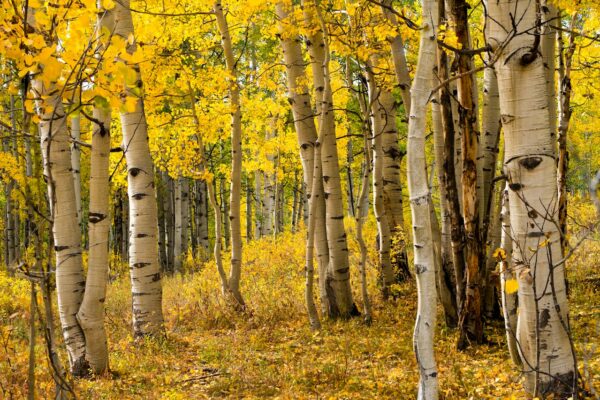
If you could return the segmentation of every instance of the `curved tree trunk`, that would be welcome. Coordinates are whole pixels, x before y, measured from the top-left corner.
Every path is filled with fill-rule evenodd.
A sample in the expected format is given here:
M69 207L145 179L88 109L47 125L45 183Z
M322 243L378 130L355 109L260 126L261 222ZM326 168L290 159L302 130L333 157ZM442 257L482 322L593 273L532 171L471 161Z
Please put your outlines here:
M229 215L231 234L231 267L229 277L229 290L240 306L244 307L245 304L240 291L240 285L242 257L241 215L240 211L241 203L241 180L242 158L241 143L242 139L241 110L239 87L237 80L236 66L228 24L220 0L217 0L214 5L214 11L217 21L217 25L220 33L227 68L231 76L231 80L229 87L232 121L231 128L232 166L230 192L230 206Z
M570 336L564 266L561 255L560 235L555 222L557 218L555 146L548 111L546 78L543 60L539 55L539 29L535 3L524 1L510 1L502 3L492 1L488 3L490 29L489 42L496 51L502 51L496 65L498 78L503 129L505 134L505 158L504 167L509 187L510 219L513 242L512 260L518 282L518 296L519 308L517 338L525 375L525 389L535 396L545 396L551 393L559 397L569 397L577 387L576 359ZM534 34L522 34L527 31Z
M417 68L411 92L411 111L409 121L408 144L408 183L413 229L415 270L419 300L413 342L414 349L420 373L418 400L434 400L438 398L438 381L433 342L436 323L436 297L434 248L432 240L429 200L430 192L427 179L425 148L427 103L431 93L436 50L436 34L438 17L438 3L434 0L422 0L423 25L420 34L420 42Z
M133 303L133 328L135 337L163 333L162 294L161 278L157 243L158 237L157 207L154 180L153 164L149 149L147 127L143 101L139 90L142 86L139 65L131 65L136 74L135 86L126 85L125 94L130 97L137 98L134 112L121 112L121 122L123 133L123 147L127 164L128 173L129 219L129 236L130 240L129 257ZM128 0L121 0L114 7L115 34L127 40L134 34L133 22ZM128 44L127 51L132 55L136 49L136 42Z

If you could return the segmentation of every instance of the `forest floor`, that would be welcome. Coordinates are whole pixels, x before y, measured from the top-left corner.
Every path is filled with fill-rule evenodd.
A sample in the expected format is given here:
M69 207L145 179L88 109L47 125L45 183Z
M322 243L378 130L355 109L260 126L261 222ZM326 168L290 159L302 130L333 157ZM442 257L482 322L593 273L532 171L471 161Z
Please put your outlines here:
M303 233L285 233L276 240L264 239L244 246L243 290L249 312L240 315L221 300L215 265L208 262L201 267L190 257L188 261L189 272L182 277L166 277L164 281L164 311L166 323L166 339L134 342L130 327L131 315L129 282L125 274L126 266L113 270L106 303L111 372L104 376L74 381L74 389L80 399L194 399L217 398L342 399L415 399L418 373L412 347L412 335L417 299L414 282L398 285L398 299L385 303L376 293L375 254L370 254L369 274L374 312L373 324L367 327L359 317L349 321L325 321L321 332L312 332L308 327L303 301ZM524 399L519 372L512 364L506 349L502 322L494 321L486 326L487 344L473 347L463 352L455 351L457 333L445 327L440 308L435 341L441 399ZM599 275L598 259L600 244L592 239L584 243L569 263L571 318L581 373L586 384L600 394L600 284L588 278ZM0 398L21 399L27 397L28 283L0 274ZM40 398L52 398L53 387L40 334L37 344L36 391ZM352 265L357 265L356 244L351 240ZM374 231L370 228L367 240L374 241ZM358 277L355 270L353 281L357 287ZM357 292L356 300L360 308L362 303Z

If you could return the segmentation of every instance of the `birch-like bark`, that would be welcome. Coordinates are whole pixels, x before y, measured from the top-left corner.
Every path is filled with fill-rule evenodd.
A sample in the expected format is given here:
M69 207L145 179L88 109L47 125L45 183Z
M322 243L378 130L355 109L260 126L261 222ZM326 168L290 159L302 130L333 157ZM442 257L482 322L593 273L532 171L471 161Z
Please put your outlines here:
M71 144L71 160L75 194L77 215L79 224L83 223L82 222L81 186L81 175L80 171L81 167L81 154L79 142L81 135L80 117L78 114L71 118L71 137L73 140Z
M303 180L309 207L309 219L311 218L310 203L316 202L313 212L315 221L314 236L314 243L318 265L319 291L322 313L327 315L330 308L328 297L327 282L329 259L329 251L325 221L325 200L321 170L315 168L315 163L320 163L320 158L316 158L315 151L315 144L317 140L317 134L309 91L306 81L306 71L299 37L286 37L284 25L290 11L283 3L277 3L276 10L281 26L280 30L284 60L286 67L288 86L288 96L291 106L300 149L300 156L303 168ZM313 184L316 175L317 182Z
M174 228L175 232L174 239L174 260L173 273L182 273L182 228L182 178L175 178L174 180Z
M213 7L221 39L227 69L230 75L229 92L231 111L231 126L232 166L230 192L230 206L229 215L231 234L231 267L228 282L229 290L240 307L245 306L240 290L240 284L242 261L241 211L241 180L242 158L241 143L242 139L241 110L239 87L237 80L236 60L234 56L231 38L227 21L223 11L221 0L216 0Z
M410 76L406 59L404 43L401 36L399 33L389 38L394 69L404 108L404 114L407 122L409 120L411 101L410 85L411 86ZM396 16L392 10L392 0L383 0L382 5L382 10L384 15L390 24L395 27L399 26Z
M377 222L378 236L378 248L380 275L380 280L383 297L386 298L390 295L389 288L395 281L394 273L391 261L391 230L390 225L391 215L386 212L384 194L384 179L383 175L384 163L383 136L386 129L385 117L387 112L383 111L384 116L382 119L382 114L378 105L382 94L375 81L375 76L371 67L367 67L369 102L371 106L370 114L372 122L373 178L373 201L375 217Z
M482 243L486 242L493 200L493 181L495 174L498 155L498 147L501 127L500 120L500 112L498 86L496 74L493 68L484 68L484 75L483 97L482 118L482 133L477 165L478 195L480 200L479 205L479 217L481 224Z
M514 281L516 277L512 262L512 254L513 250L512 245L512 236L510 222L509 191L508 183L502 191L502 209L500 217L501 229L501 248L503 249L505 259L500 261L501 298L508 350L512 361L518 367L522 367L522 362L519 355L517 339L516 335L517 329L518 303L516 291L506 292L506 281Z
M490 33L488 40L494 50L502 51L496 63L505 146L504 169L508 179L511 229L513 240L512 260L519 287L518 296L519 308L517 338L525 376L525 389L536 397L552 394L558 397L569 397L575 391L577 384L576 360L570 336L564 266L561 255L560 235L555 222L558 216L556 189L556 155L554 138L550 129L545 70L543 60L539 55L539 29L535 2L514 1L488 2Z
M85 336L86 346L86 357L93 373L98 374L108 371L108 349L106 333L104 327L105 301L109 259L108 244L110 224L109 213L109 167L111 110L95 107L93 115L94 119L92 139L90 179L90 198L88 220L89 241L88 270L84 296L77 317Z
M195 214L197 245L200 252L205 254L201 257L204 258L210 247L208 226L209 222L208 217L208 191L207 193L208 186L205 181L195 181L195 203L196 201Z
M81 249L81 232L77 217L76 201L70 153L70 141L65 113L60 95L54 84L46 84L40 79L33 79L31 89L34 97L37 101L37 111L40 118L39 126L45 177L47 184L51 215L53 220L52 229L56 262L56 282L58 301L58 311L72 375L81 376L87 373L88 366L85 357L85 338L76 316L82 301L85 284L82 266Z
M353 300L350 284L349 263L347 240L343 218L343 205L338 156L335 133L335 124L329 66L329 49L323 20L320 14L319 5L314 2L303 2L306 25L312 29L312 33L309 37L309 44L308 48L312 66L313 82L316 88L317 104L317 112L320 116L319 125L319 137L323 141L317 141L316 146L320 146L323 182L326 207L326 228L329 251L329 266L328 275L325 279L328 292L329 304L328 315L332 317L341 317L346 318L357 313Z
M121 113L121 122L123 133L123 147L127 164L129 208L129 259L133 305L133 330L136 337L163 333L162 293L161 278L157 244L158 238L157 208L153 166L148 143L147 126L142 95L140 91L142 84L139 65L131 65L136 74L136 85L126 87L124 95L136 98L135 111ZM134 29L129 0L123 0L115 4L114 10L114 34L128 40L134 35ZM134 40L127 48L128 53L133 54L136 50L136 44Z
M436 36L438 17L438 3L434 0L422 0L422 16L423 23L420 35L420 42L417 68L411 91L411 110L409 122L407 161L408 184L413 228L414 260L418 294L418 306L413 341L414 349L420 373L418 400L434 400L438 398L438 381L433 342L436 323L436 302L434 249L432 244L429 198L430 192L427 179L425 148L427 104L431 94L436 54Z
M58 311L71 372L75 377L87 374L88 364L85 358L85 338L76 317L82 300L85 283L82 265L81 246L81 229L78 223L70 151L70 138L67 126L67 117L62 103L61 92L56 89L56 82L44 82L39 74L33 74L31 82L31 92L36 102L36 111L40 119L39 128L44 176L46 181L52 224L52 233L56 264L55 274L58 302ZM27 29L37 30L34 8L28 8ZM56 46L56 39L52 37L48 46Z

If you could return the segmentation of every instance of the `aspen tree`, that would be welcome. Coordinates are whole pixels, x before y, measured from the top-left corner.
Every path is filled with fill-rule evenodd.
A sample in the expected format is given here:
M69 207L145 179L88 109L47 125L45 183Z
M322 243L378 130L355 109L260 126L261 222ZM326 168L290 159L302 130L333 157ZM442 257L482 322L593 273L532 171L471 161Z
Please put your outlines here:
M121 122L123 133L123 145L127 166L129 209L129 260L132 290L133 308L133 329L135 337L163 333L162 291L158 249L158 226L156 196L154 181L154 168L149 149L147 127L144 107L141 76L138 65L131 65L136 76L134 85L125 83L125 95L135 99L135 109L121 112ZM115 3L114 14L114 34L128 41L127 50L128 54L134 54L136 50L133 22L129 6L131 0L122 0Z
M427 104L430 97L433 84L433 68L435 64L437 43L436 38L438 15L438 3L434 0L422 0L422 22L417 68L411 91L411 109L409 121L408 144L408 184L411 210L414 248L414 260L418 294L418 306L413 341L414 349L420 373L418 400L434 400L438 398L438 378L433 343L436 320L436 302L434 246L432 241L431 218L428 198L430 194L427 177L425 153L426 117Z
M560 234L555 223L558 213L556 202L556 155L554 138L552 134L548 108L546 75L542 58L539 54L539 22L535 3L514 0L502 2L488 1L490 33L488 40L493 50L500 53L496 65L500 98L500 106L505 137L505 153L504 170L508 180L511 230L513 241L512 264L517 278L519 310L516 335L525 376L525 390L535 396L551 395L569 397L577 388L576 359L570 336L564 265L561 255Z
M217 26L221 36L221 40L227 69L230 75L229 90L231 109L231 126L232 166L230 192L230 208L228 218L230 222L231 236L231 267L228 282L229 289L233 297L240 307L244 307L245 304L240 291L240 283L242 259L241 214L241 180L242 158L241 143L242 139L241 110L239 87L237 80L236 62L233 52L233 47L227 21L223 11L221 0L216 0L213 7L217 22Z
M325 222L325 200L321 172L320 168L315 168L315 163L320 163L320 158L315 158L315 144L317 140L317 134L312 107L311 98L306 83L306 74L299 35L291 36L286 31L284 24L290 12L282 2L276 4L276 12L280 22L280 36L287 75L289 101L291 106L300 149L300 156L303 168L303 180L309 205L309 220L310 218L310 203L315 202L314 211L314 243L318 265L319 287L319 294L323 313L327 314L330 309L327 288L327 280L329 260L329 250ZM313 184L315 177L318 181Z
M61 92L56 89L56 81L47 79L41 72L32 76L31 91L36 102L36 112L40 119L39 126L43 166L50 205L50 214L52 218L52 228L56 265L55 273L58 302L58 311L71 372L75 377L87 374L88 364L85 358L85 338L76 317L83 298L85 283L82 265L81 246L81 230L78 221L70 151L70 138L67 126L67 117L62 103ZM32 30L37 30L35 13L43 10L29 8L27 24ZM46 45L52 49L58 46L53 36ZM55 64L57 56L54 52L46 62Z
M316 147L320 147L322 172L326 207L326 228L329 251L329 263L328 276L324 277L327 281L327 287L332 289L329 298L329 316L348 318L357 312L353 300L350 282L348 248L345 228L343 220L343 207L338 155L335 133L335 124L331 83L330 78L328 37L318 3L303 1L304 13L307 27L311 30L308 47L316 92L317 114L319 114L319 137L322 141L317 141Z

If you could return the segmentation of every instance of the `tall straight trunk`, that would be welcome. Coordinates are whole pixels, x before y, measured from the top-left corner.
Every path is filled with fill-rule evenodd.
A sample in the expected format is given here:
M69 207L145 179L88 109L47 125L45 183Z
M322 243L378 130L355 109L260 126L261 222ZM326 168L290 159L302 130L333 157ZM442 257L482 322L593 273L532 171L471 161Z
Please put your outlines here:
M79 143L81 135L80 117L78 114L71 118L71 137L73 140L71 144L71 161L74 184L76 203L77 217L80 225L82 222L82 214L81 191L81 175L80 171L81 159L81 152Z
M162 273L166 273L168 261L167 259L166 236L165 200L166 193L165 183L162 178L163 172L159 172L156 174L157 196L158 228L159 236L158 240L160 264Z
M505 155L504 168L509 187L510 220L513 243L512 259L518 282L518 300L519 306L517 337L525 378L525 390L535 396L545 396L553 393L557 397L569 397L577 388L577 372L576 359L570 336L564 265L561 255L560 234L554 222L558 216L556 205L556 155L554 138L550 129L545 68L539 53L540 36L536 4L524 1L497 2L488 2L490 33L488 39L493 49L501 52L496 64L498 79L503 129L505 136ZM521 33L525 31L532 32L529 36Z
M198 249L205 254L208 250L210 245L209 241L208 222L209 224L208 213L208 202L207 183L204 181L195 181L195 189L196 215L195 215L197 243Z
M292 206L291 227L291 231L295 233L297 226L297 218L299 210L298 208L300 199L298 187L298 173L297 169L294 173L294 177L292 190L293 198Z
M303 169L303 185L305 192L304 198L309 206L308 219L314 218L314 243L318 265L319 289L319 295L323 314L328 315L330 310L329 295L327 288L327 280L329 265L329 250L325 222L326 218L325 197L320 167L316 169L315 164L320 164L320 158L316 158L316 148L317 134L311 100L306 80L306 73L299 36L287 37L283 27L285 23L295 23L286 20L290 11L281 2L276 5L276 12L280 22L281 40L287 75L288 89L288 98L291 105L300 152L300 156ZM313 215L311 218L310 205L313 201L315 204L312 210ZM304 220L307 227L309 221ZM312 250L307 247L307 252ZM318 180L313 183L313 179Z
M181 241L181 254L182 260L185 260L188 252L189 246L189 236L190 214L190 188L189 179L185 178L181 178L181 222L182 228L181 232L182 236Z
M174 191L175 193L174 181L165 170L163 173L163 178L165 190L164 206L165 230L166 235L165 239L166 253L166 271L170 273L174 272L174 255L175 251L174 240L175 235L174 214L174 198L175 200Z
M463 251L464 245L463 220L460 210L460 200L457 187L457 180L455 174L455 139L456 135L452 102L451 85L447 84L440 87L439 99L440 103L444 145L442 165L443 172L441 184L444 188L444 193L448 208L448 222L450 233L450 238L456 288L457 307L459 316L462 311L465 295L464 266L464 255ZM444 82L449 78L447 55L442 49L438 49L437 56L438 80ZM439 3L440 16L444 11L443 4Z
M229 289L240 306L244 306L244 302L239 288L240 284L242 259L241 214L240 210L241 202L241 185L242 153L241 144L242 140L241 109L239 87L237 80L236 61L233 52L233 48L228 25L220 0L214 2L214 11L221 38L227 68L231 78L229 85L229 92L231 109L231 129L232 163L229 218L231 227L231 267L229 277Z
M436 169L440 198L440 219L441 225L439 249L440 252L439 257L440 265L437 271L437 280L438 296L443 307L446 325L449 327L456 327L458 324L458 313L456 291L456 284L452 254L450 228L450 209L446 187L443 183L444 179L444 133L442 117L442 110L438 93L431 105L434 139L434 148L436 163Z
M465 303L461 310L459 321L460 335L457 348L462 349L467 347L470 342L483 343L483 321L481 315L481 242L479 213L478 206L479 200L477 190L477 163L479 132L477 121L473 74L468 72L473 69L473 62L472 57L462 53L457 54L458 73L463 75L457 80L458 92L458 101L459 127L461 132L462 180L462 212L464 220L465 238L465 247L464 251L465 261L466 283ZM448 0L448 6L451 11L451 18L458 42L463 50L470 49L471 43L468 27L468 5L466 0Z
M392 58L394 65L394 69L403 104L406 122L408 122L410 113L411 97L410 88L411 84L410 80L410 76L406 59L404 42L400 34L399 33L387 39L390 41ZM399 26L396 15L392 10L392 0L384 0L382 3L382 10L386 18L392 26Z
M250 242L252 239L252 227L253 229L252 222L252 190L248 176L248 175L245 176L246 186L246 243Z
M560 55L560 63L559 68L560 74L559 111L558 140L558 153L557 174L558 196L558 218L561 236L561 245L563 254L566 254L567 244L566 236L567 232L567 181L568 161L567 140L570 121L572 112L571 105L571 73L573 56L576 48L575 39L575 33L573 32L575 15L572 15L571 30L567 35L568 39L568 46L565 48L562 36L562 32L556 32L559 37Z
M343 217L343 206L339 162L335 133L335 124L329 66L329 48L323 20L317 3L304 1L304 15L307 26L313 28L313 32L309 37L308 47L316 93L317 112L320 116L319 123L319 139L315 146L320 147L323 185L325 194L326 224L327 240L329 248L329 270L326 279L327 290L331 290L329 297L329 316L346 318L357 313L356 307L353 301L350 284L349 263L347 240Z
M66 117L60 94L53 83L46 84L39 78L34 78L31 89L34 98L38 99L37 110L40 120L39 127L45 178L47 185L51 216L53 221L52 230L56 263L55 277L58 298L59 316L69 361L70 371L76 376L84 375L87 371L88 365L85 359L85 337L76 317L83 297L85 282L82 265L81 248L81 232L77 217L76 201L70 154L70 143ZM34 29L35 25L28 21Z
M231 228L230 221L228 217L229 213L229 203L227 200L227 192L225 182L225 178L221 177L219 180L219 187L220 203L223 225L223 230L222 234L224 239L226 249L230 247L231 241ZM216 181L214 183L216 186Z
M422 0L423 25L420 34L420 41L417 68L411 91L411 109L409 121L408 142L407 148L408 160L407 166L408 184L412 221L414 250L414 260L418 294L418 306L413 339L413 345L420 373L418 400L434 400L438 398L438 381L433 342L436 323L436 302L434 246L432 239L431 220L429 202L430 192L427 180L425 149L427 103L431 94L433 79L433 67L435 63L438 11L438 3L434 0Z
M347 152L346 165L347 185L348 213L350 217L355 217L355 204L354 187L354 183L352 169L352 165L354 160L353 147L352 137L349 135L347 142Z
M383 174L384 166L384 159L383 138L386 127L386 122L387 113L383 110L383 118L380 109L382 91L378 88L372 68L368 66L367 70L370 111L372 131L373 171L373 201L375 216L377 222L378 238L378 248L380 275L380 280L383 297L386 298L390 295L390 286L395 283L394 272L391 261L391 250L392 236L391 231L392 215L386 211L384 193L384 178Z
M498 148L501 128L498 86L496 74L492 68L484 68L484 75L483 98L482 121L482 133L477 166L477 175L479 195L479 214L482 239L482 243L486 243L487 239L487 234L492 210L493 196L493 180L495 176L498 153Z
M364 167L362 173L360 193L358 199L356 217L356 236L360 251L360 260L361 292L363 303L364 320L368 325L372 320L372 313L371 304L368 292L368 285L366 272L368 252L363 233L364 220L368 215L368 210L369 184L371 172L371 165L370 155L372 151L369 138L371 132L368 122L368 112L363 115L364 122L363 124L364 160Z
M496 259L493 255L495 250L501 246L501 234L502 228L501 224L502 214L502 190L495 190L492 195L496 202L492 201L493 209L490 213L491 223L487 235L487 240L490 250L485 259L485 268L483 277L482 310L486 319L490 320L494 318L501 317L497 311L498 300L496 290L498 280L494 273L497 263Z
M254 235L255 239L259 239L262 237L263 225L263 210L264 206L262 192L263 194L262 179L262 171L255 171L254 185L255 207L255 226Z
M173 242L174 244L174 259L173 272L178 273L182 272L182 182L181 178L173 178L174 186L174 231L175 233Z
M217 202L215 186L213 185L214 179L213 175L213 182L205 182L207 198L208 202L213 210L215 221L215 240L213 249L213 253L218 274L220 279L222 295L225 297L230 295L229 284L226 273L223 266L222 257L222 221L220 208ZM199 150L199 164L201 173L207 171L207 162L200 122L197 111L196 104L196 98L191 84L188 80L188 94L190 99L195 128L198 131L196 136ZM206 228L206 242L208 245L208 225Z
M111 114L109 109L103 109L96 107L93 114L95 119L93 127L90 178L90 196L88 220L89 226L89 248L87 277L84 296L77 317L85 336L86 346L86 358L89 362L90 368L95 374L104 373L108 368L108 349L106 333L104 327L105 302L109 255L108 251L109 217L109 171L110 137Z
M515 270L512 263L512 255L513 251L512 246L512 235L510 223L509 188L507 183L502 191L502 206L500 218L501 230L501 248L504 252L500 256L500 268L501 298L507 344L510 356L515 366L522 367L522 362L519 356L517 337L517 325L518 307L517 292L512 288L507 289L507 282L512 282L513 287L516 279Z
M154 169L148 143L147 127L143 99L140 94L142 84L139 65L131 65L136 75L136 84L132 87L126 84L125 95L136 99L134 112L121 112L121 122L123 133L123 145L128 171L129 223L130 228L129 237L129 259L133 304L132 311L134 336L138 337L163 333L162 291L158 249L158 231L156 193L154 185ZM128 40L135 35L130 7L130 0L122 0L114 7L114 34ZM128 43L127 52L132 55L136 50L136 42Z

